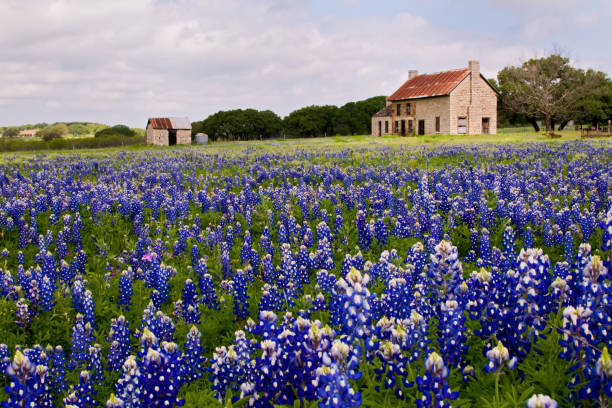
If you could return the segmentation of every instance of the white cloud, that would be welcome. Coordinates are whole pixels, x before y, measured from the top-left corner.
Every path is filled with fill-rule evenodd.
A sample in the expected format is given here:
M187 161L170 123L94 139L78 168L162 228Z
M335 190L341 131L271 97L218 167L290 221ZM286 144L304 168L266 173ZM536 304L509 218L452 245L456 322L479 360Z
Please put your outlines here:
M84 0L28 1L0 0L0 125L59 120L89 120L143 126L148 115L189 115L193 121L221 109L248 107L273 110L283 116L294 109L311 104L342 104L349 101L392 92L406 79L408 68L428 72L465 66L469 59L481 59L483 73L493 76L499 68L530 56L533 51L529 41L514 45L500 35L485 36L451 30L433 24L424 17L404 12L382 17L354 16L349 19L332 17L316 20L310 15L309 2L273 0L252 1L140 0ZM527 24L525 37L547 35L549 31L530 34Z

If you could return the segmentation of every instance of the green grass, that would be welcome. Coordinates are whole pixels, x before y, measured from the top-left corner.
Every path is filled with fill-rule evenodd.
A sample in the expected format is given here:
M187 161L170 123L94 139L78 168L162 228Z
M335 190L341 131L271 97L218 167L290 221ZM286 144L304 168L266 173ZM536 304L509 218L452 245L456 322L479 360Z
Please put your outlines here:
M281 139L272 139L261 141L229 141L215 142L208 145L176 146L175 147L138 145L97 148L45 150L36 150L20 152L0 152L0 162L15 160L26 160L42 153L47 157L53 157L69 152L89 156L97 156L120 151L153 151L175 149L205 149L211 153L241 153L248 149L271 151L279 149L337 149L382 146L397 147L401 146L424 147L451 144L476 144L525 143L536 142L559 143L581 139L578 131L569 130L560 132L562 137L553 139L542 133L528 132L505 132L494 135L431 135L411 137L388 136L378 137L373 137L369 135L349 136L339 136L315 138Z

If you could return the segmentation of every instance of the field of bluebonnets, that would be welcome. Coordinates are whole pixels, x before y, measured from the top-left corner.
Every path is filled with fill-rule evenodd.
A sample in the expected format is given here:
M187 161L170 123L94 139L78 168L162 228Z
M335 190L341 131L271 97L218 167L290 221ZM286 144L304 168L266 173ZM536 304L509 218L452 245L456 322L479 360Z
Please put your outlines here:
M426 407L590 407L610 405L612 394L610 253L612 228L612 144L575 142L559 144L450 145L430 147L374 146L306 150L299 147L237 150L217 153L206 149L147 150L88 155L4 157L0 169L0 319L1 407L112 407L197 406L394 407L400 405Z

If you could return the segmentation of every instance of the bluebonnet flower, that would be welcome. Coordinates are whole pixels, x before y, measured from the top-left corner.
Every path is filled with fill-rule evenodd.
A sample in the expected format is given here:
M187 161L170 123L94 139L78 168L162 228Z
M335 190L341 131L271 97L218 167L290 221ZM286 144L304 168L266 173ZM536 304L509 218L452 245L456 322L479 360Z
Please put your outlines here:
M69 395L63 401L66 407L91 408L98 406L98 402L93 399L97 392L93 387L92 381L88 371L81 371L79 378L79 383Z
M489 363L485 365L485 371L488 373L501 371L506 367L512 370L516 367L517 361L517 357L511 357L507 348L503 345L501 341L498 341L497 345L486 352L486 356L489 360Z
M20 298L16 303L16 319L15 323L23 330L30 324L31 320L31 313L29 309L29 305L24 298Z
M180 359L180 371L183 380L188 383L196 380L202 376L206 371L205 367L207 359L203 356L204 352L204 348L201 345L201 334L195 326L192 326L187 335L187 340L184 346L184 351Z
M345 279L340 279L336 284L337 295L341 301L342 331L349 336L349 341L352 342L354 338L361 339L367 337L370 328L371 316L370 303L375 295L371 294L367 287L369 280L369 274L362 274L356 268L351 268Z
M84 294L86 290L87 285L87 281L83 279L81 275L77 275L74 280L71 287L71 293L72 305L76 312L83 314L85 310L84 307Z
M436 352L432 352L427 358L425 362L425 367L426 373L422 376L417 376L416 381L418 390L423 394L421 398L416 400L416 407L423 408L430 407L451 408L449 400L456 400L459 393L451 391L447 381L449 370L445 365L443 359Z
M54 350L51 346L47 346L46 354L49 356L50 382L50 387L57 392L61 393L68 388L66 377L66 374L68 366L63 348L58 345Z
M0 371L1 373L5 373L7 368L9 367L11 363L8 348L9 347L5 344L0 344Z
M439 324L440 334L438 338L440 345L440 352L444 358L445 364L451 367L462 367L468 347L466 343L467 338L466 333L467 329L465 323L465 317L461 308L456 300L448 300L442 304L441 308L442 316Z
M247 275L245 271L241 270L237 270L233 280L234 300L234 313L237 319L246 319L249 314L248 307L249 309L249 297L247 293L249 283Z
M355 222L357 227L358 233L359 246L363 249L367 250L370 246L372 239L372 234L370 230L370 225L366 221L365 217L365 213L361 210L359 210L356 215Z
M75 319L75 323L73 327L71 343L72 344L71 353L71 367L78 367L82 364L87 361L89 348L94 339L92 331L92 327L90 323L84 321L83 315L77 314Z
M479 262L478 266L482 266L487 267L492 265L491 247L490 240L490 236L489 232L486 228L482 228L479 244Z
M587 399L593 399L598 401L602 407L606 405L610 398L612 398L612 359L609 354L607 347L604 346L594 366L589 367L587 372L588 384L580 390L580 397Z
M427 263L427 255L424 247L421 242L417 242L409 249L404 263L413 265L414 269L414 273L418 275L422 272Z
M91 290L86 290L83 295L83 309L84 321L90 324L94 330L97 326L96 323L95 304Z
M177 398L181 386L183 382L180 372L179 358L180 354L176 344L171 342L164 342L158 351L150 347L144 358L139 379L142 386L142 400L145 407L163 407L182 406L184 401Z
M504 258L501 269L503 273L514 267L516 258L517 256L515 248L515 236L513 228L511 226L507 226L504 230L502 237L502 253Z
M525 231L523 243L523 247L526 248L533 248L533 230L528 226Z
M48 378L48 370L46 366L42 365L34 366L26 355L17 350L13 360L7 370L7 374L10 380L9 384L4 388L8 398L0 403L1 408L44 407L54 407L53 400L47 380Z
M171 318L163 313L161 310L156 309L152 302L150 302L143 312L142 324L139 329L140 332L144 332L145 328L149 330L161 341L173 341L176 328Z
M345 343L339 340L335 340L332 345L329 355L326 354L323 359L324 364L316 369L316 376L315 385L318 395L321 400L318 405L320 408L329 407L356 407L361 405L361 393L353 390L349 380L357 380L362 376L358 370L358 361L355 355L357 352Z
M540 394L534 394L527 400L526 404L526 408L557 408L558 406L557 402L546 395Z
M119 373L125 360L129 354L131 349L130 341L131 331L129 328L129 323L125 320L124 316L119 316L118 318L111 321L111 328L106 339L110 346L107 360L109 369Z
M199 324L200 320L199 301L199 296L195 285L191 279L186 279L182 293L182 318L188 323Z
M119 281L119 290L118 305L126 310L129 310L132 303L133 287L133 283L131 274L127 270L123 270L121 274Z
M404 399L404 396L402 388L397 382L397 377L400 377L404 387L409 387L410 385L406 380L406 373L405 368L408 358L402 354L402 349L399 344L388 340L384 340L380 344L379 350L377 351L382 365L379 369L375 369L378 381L379 379L384 378L385 388L390 388L395 389L396 395L399 399Z
M87 370L93 373L91 380L98 385L102 383L105 379L104 374L104 369L102 361L102 352L101 347L98 343L93 346L89 347L89 354L87 364Z
M139 408L143 407L142 394L143 393L141 380L140 382L141 372L136 357L131 355L125 361L122 367L122 375L116 385L116 397L113 401L113 404L118 405L124 408Z
M238 331L236 334L236 343L227 348L224 346L216 348L211 361L210 375L211 387L215 393L216 398L222 403L226 396L227 390L237 391L244 377L250 369L250 348L244 337L244 332ZM234 397L236 401L239 398Z
M437 288L437 295L441 300L446 299L453 299L462 279L462 266L458 258L458 252L457 248L447 241L443 240L435 248L435 252L430 256L431 260L430 268L428 271L429 276L434 280Z
M125 403L113 393L112 392L109 398L106 403L106 408L125 408Z
M378 218L374 225L374 236L377 240L379 245L382 246L386 244L387 242L388 234L389 236L388 230L382 218Z

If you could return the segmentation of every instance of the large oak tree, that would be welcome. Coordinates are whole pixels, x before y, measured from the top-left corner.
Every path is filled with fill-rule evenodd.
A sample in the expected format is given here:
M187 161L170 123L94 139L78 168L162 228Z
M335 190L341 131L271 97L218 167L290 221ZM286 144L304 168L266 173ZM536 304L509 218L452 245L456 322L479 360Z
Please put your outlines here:
M556 54L547 57L528 60L520 66L514 66L506 67L498 73L498 80L500 92L500 107L508 111L525 116L534 126L538 130L535 120L544 120L547 132L554 131L554 123L565 124L593 104L592 99L600 96L602 80L607 80L605 74L590 71L586 73L582 70L572 67L569 63L569 59ZM591 103L584 104L591 98Z

